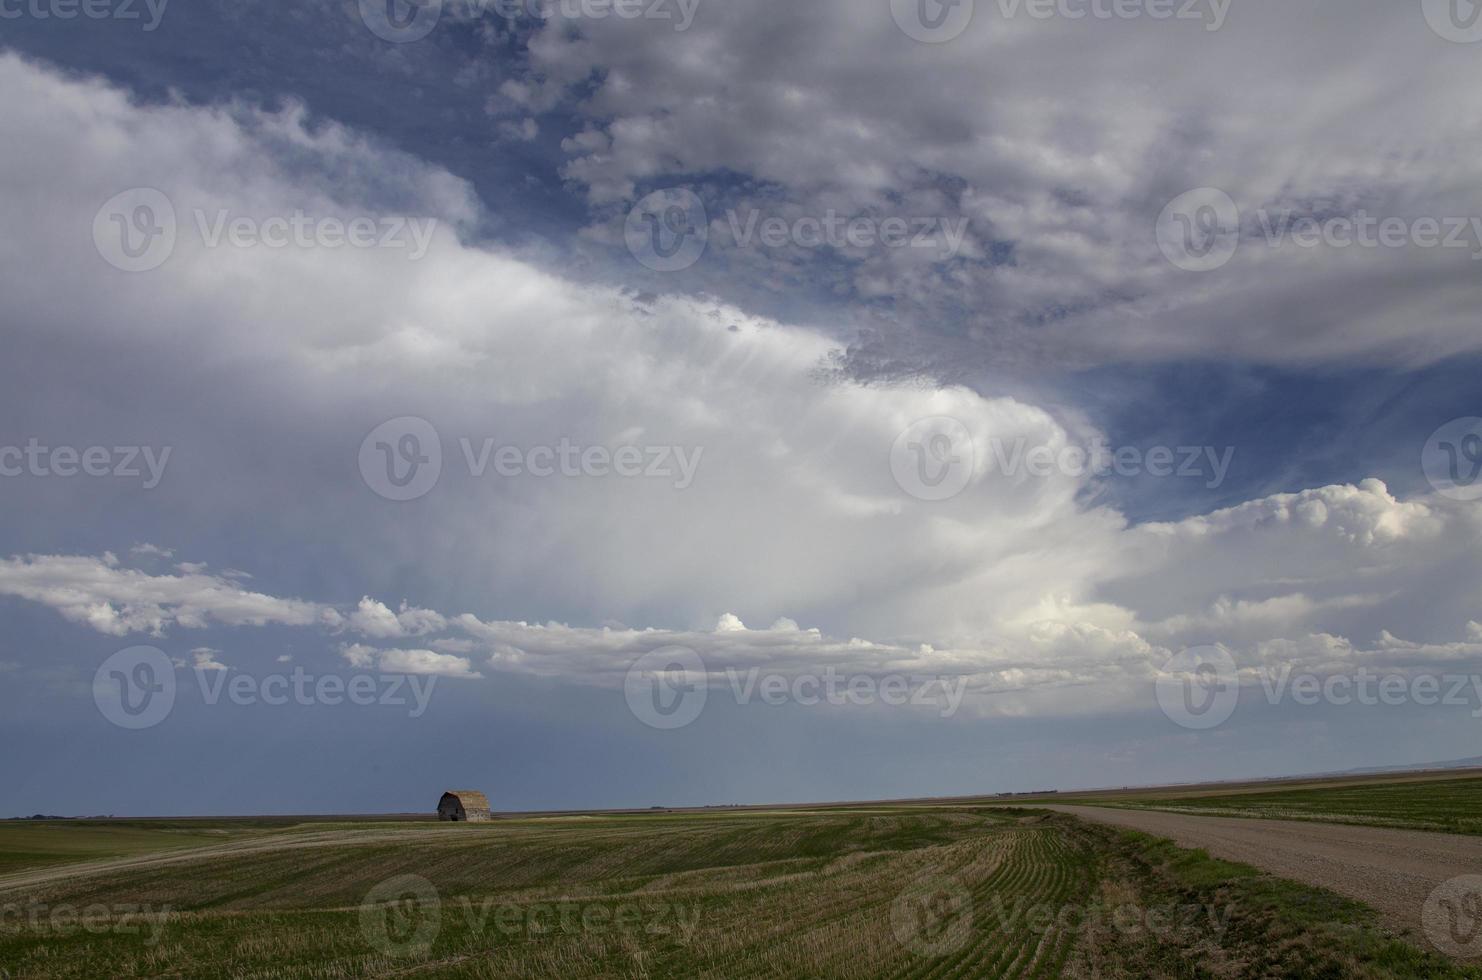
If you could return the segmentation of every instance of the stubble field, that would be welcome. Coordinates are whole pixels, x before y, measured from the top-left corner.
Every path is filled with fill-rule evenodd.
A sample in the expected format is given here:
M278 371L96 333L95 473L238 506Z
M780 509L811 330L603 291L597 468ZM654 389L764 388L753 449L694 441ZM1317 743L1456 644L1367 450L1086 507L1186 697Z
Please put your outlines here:
M963 804L515 819L479 825L268 821L0 824L0 967L16 978L169 977L905 977L935 980L989 976L1482 976L1382 933L1370 911L1353 902L1146 838L1048 813Z

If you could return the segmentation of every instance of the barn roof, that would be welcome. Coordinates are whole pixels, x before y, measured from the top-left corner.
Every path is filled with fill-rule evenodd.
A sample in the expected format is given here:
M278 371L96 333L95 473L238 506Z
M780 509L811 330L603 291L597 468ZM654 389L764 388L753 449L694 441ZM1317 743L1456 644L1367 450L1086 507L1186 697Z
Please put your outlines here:
M485 794L479 791L467 790L449 790L444 795L451 795L459 799L465 810L474 809L490 809L490 804Z

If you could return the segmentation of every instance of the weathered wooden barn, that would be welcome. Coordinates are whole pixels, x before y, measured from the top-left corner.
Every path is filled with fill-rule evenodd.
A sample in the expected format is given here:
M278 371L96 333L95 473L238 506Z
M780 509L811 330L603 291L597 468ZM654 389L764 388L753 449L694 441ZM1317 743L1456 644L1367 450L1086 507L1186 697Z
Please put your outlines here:
M444 793L438 805L438 816L440 821L467 822L483 822L492 820L492 814L488 800L484 793L478 791L462 790L453 790Z

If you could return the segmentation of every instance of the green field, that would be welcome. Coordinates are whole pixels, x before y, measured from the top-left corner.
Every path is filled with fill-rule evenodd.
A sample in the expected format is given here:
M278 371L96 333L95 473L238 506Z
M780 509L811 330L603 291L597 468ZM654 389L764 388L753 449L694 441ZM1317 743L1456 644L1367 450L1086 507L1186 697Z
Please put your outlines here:
M947 805L517 819L488 824L223 822L2 825L0 838L16 869L0 876L0 968L17 978L170 977L910 977L914 978L1220 976L1476 976L1382 934L1366 909L1346 900L1144 838L1041 812ZM58 864L94 855L127 864ZM27 862L28 841L40 850Z
M1215 815L1347 823L1464 834L1482 834L1482 776L1475 774L1460 777L1393 780L1364 783L1311 784L1282 787L1211 788L1182 794L1165 791L1081 799L1088 803L1172 810Z
M62 822L38 821L0 821L0 876L24 869L218 844L225 840L260 831L247 826L233 826L205 821L139 822L114 821Z

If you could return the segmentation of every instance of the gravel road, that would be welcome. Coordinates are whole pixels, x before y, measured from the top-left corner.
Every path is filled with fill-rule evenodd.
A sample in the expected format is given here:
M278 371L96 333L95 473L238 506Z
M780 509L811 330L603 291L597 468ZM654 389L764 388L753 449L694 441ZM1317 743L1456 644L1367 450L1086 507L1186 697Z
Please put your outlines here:
M1459 875L1482 875L1482 837L1322 823L1191 815L1165 812L1060 805L1049 807L1087 820L1132 829L1173 840L1181 846L1204 849L1213 856L1252 865L1280 876L1327 888L1377 908L1386 924L1397 932L1411 930L1413 940L1425 943L1421 914L1427 898L1437 886Z

